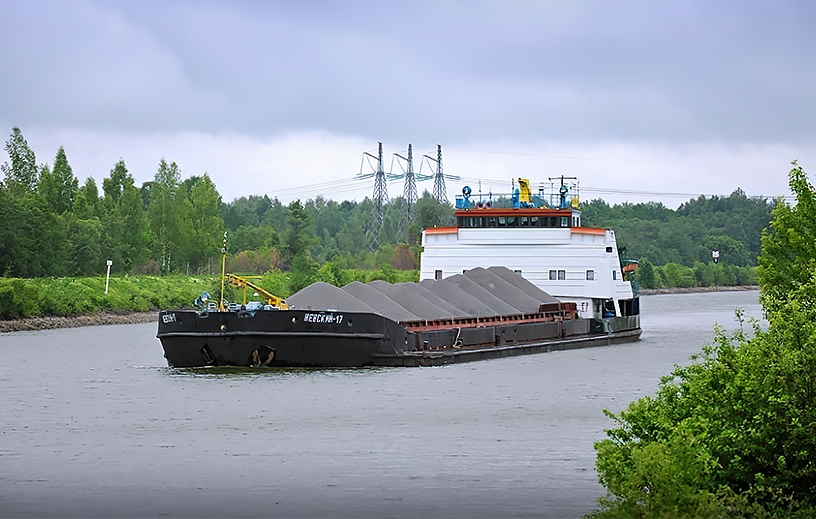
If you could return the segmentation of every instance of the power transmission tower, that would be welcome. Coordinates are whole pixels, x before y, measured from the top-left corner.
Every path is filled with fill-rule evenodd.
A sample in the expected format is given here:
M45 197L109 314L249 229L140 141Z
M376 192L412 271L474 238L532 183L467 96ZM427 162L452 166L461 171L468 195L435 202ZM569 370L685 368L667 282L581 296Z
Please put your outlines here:
M375 178L373 194L373 199L380 212L380 219L382 219L382 208L384 204L388 202L387 186L386 181L386 177L383 166L383 157L382 142L378 142L378 147L377 168Z
M422 156L429 161L435 161L436 165L434 176L433 196L439 203L447 203L447 198L445 184L445 177L443 173L441 145L437 144L437 159L427 155Z
M412 150L412 144L408 143L407 159L398 154L395 155L406 160L407 164L405 174L404 190L403 195L409 207L413 206L416 202L418 198L416 184L416 177L414 172Z
M367 178L371 175L364 175L362 172L362 167L368 157L376 159L377 163L374 175L374 186L372 200L374 204L371 217L366 229L366 240L372 250L377 250L379 245L379 234L383 224L383 215L384 205L388 202L387 185L387 181L383 166L383 157L382 142L378 142L378 154L375 156L367 152L363 152L363 164L361 164L361 171L357 178Z
M393 157L401 159L406 162L406 167L402 168L402 163L400 166L403 170L403 175L389 175L389 179L396 179L404 177L404 189L403 194L404 202L401 208L398 226L401 232L405 232L413 217L413 207L418 198L416 184L417 179L414 170L413 163L412 144L408 143L407 158L395 152ZM393 169L393 159L392 161L392 171Z

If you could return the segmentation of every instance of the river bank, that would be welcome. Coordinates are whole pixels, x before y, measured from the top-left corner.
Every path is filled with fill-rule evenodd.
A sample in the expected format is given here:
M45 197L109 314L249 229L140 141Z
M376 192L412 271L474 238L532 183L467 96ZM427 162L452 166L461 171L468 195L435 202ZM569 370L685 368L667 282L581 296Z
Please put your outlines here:
M144 323L157 321L158 315L158 310L143 312L102 312L94 314L69 316L46 316L25 318L9 320L0 320L0 332L26 331L91 326Z
M0 320L0 333L6 332L38 330L92 326L124 324L133 324L155 322L158 317L158 309L145 312L103 312L92 314L69 316L46 316L6 320ZM658 289L641 289L639 294L644 296L651 295L714 292L723 292L757 290L758 286L725 286L721 287L662 288Z
M649 295L670 294L700 293L711 292L722 292L745 291L758 290L758 285L744 285L742 286L718 286L702 287L670 288L648 289L640 289L639 294L643 296Z

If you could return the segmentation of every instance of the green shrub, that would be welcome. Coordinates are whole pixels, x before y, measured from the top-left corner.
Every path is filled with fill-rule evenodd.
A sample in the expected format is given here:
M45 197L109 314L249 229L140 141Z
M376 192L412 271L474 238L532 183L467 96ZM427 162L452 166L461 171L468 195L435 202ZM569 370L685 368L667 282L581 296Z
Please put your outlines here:
M0 279L0 318L7 319L11 319L23 317L29 317L39 315L41 299L39 288L34 284L22 279Z
M693 269L673 262L670 262L665 265L656 268L655 270L659 272L663 285L669 288L684 288L697 286L697 280Z
M781 203L774 208L771 230L763 235L759 269L760 300L769 328L764 332L754 320L752 337L742 331L742 311L737 311L741 329L729 336L717 328L713 344L704 347L689 366L677 367L661 381L655 396L638 399L617 415L607 412L616 422L616 427L606 431L608 438L596 444L596 468L608 494L599 501L601 508L589 515L596 518L629 517L653 518L696 517L776 517L799 518L816 516L816 325L816 191L795 161L789 184L797 199L795 206ZM752 273L734 266L710 268L702 265L696 270L705 282L712 282L720 275L725 282L740 282L741 273Z

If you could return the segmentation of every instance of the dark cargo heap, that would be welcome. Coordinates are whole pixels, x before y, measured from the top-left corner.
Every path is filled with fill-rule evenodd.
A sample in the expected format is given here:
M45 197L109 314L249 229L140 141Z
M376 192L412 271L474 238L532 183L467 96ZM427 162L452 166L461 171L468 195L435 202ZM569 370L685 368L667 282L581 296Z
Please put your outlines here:
M378 280L367 284L355 282L340 288L324 283L312 284L287 299L290 309L225 312L182 310L160 312L158 335L170 366L183 367L232 365L277 367L300 366L357 366L374 365L407 366L432 365L635 340L640 336L640 329L590 335L590 320L579 318L574 303L563 303L539 289L519 275L503 267L476 268L443 280L393 284Z

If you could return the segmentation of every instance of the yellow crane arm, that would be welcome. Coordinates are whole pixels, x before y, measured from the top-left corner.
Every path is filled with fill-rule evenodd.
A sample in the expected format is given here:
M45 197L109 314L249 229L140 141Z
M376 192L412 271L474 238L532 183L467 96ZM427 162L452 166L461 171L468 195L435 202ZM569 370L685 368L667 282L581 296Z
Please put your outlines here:
M523 178L518 178L519 190L519 201L521 202L532 203L532 192L530 186L529 179Z
M251 282L243 278L233 274L227 274L226 276L229 283L235 287L243 290L243 304L247 304L246 292L247 288L251 288L256 292L261 295L267 300L267 304L274 306L282 310L288 310L288 306L285 300L272 294Z

